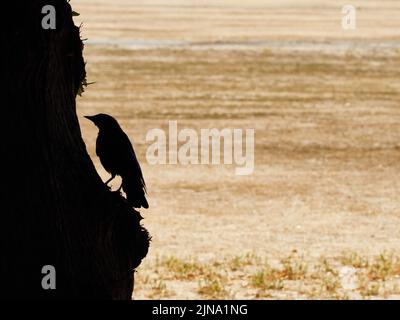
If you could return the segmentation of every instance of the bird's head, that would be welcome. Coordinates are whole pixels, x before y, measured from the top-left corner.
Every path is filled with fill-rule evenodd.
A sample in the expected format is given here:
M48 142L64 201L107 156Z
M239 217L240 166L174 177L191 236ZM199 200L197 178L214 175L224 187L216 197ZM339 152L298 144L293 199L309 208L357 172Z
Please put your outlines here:
M113 117L106 114L96 114L98 115L90 116L84 116L91 121L100 129L105 129L110 128L119 127L118 123Z

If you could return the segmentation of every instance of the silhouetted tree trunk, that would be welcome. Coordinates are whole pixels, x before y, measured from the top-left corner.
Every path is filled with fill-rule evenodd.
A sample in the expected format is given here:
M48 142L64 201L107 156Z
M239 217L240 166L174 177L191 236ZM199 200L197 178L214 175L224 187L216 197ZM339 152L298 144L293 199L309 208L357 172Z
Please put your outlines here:
M70 4L65 0L13 0L2 3L1 33L1 130L0 142L2 178L1 184L0 223L0 295L4 298L38 298L42 299L65 298L79 298L130 299L133 288L133 271L147 253L149 240L147 231L140 226L140 215L129 207L121 196L109 191L98 175L87 153L81 134L75 108L75 98L85 74L79 30L73 23ZM46 5L53 5L56 9L56 30L46 30L42 29L42 8ZM47 264L56 268L56 290L43 290L42 285L42 268Z

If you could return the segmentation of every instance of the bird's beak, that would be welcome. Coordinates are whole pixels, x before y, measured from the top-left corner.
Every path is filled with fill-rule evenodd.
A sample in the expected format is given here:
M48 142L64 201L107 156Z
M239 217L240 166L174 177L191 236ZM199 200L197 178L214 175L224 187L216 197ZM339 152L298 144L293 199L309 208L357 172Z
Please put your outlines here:
M94 122L94 116L83 116L86 118L93 122Z

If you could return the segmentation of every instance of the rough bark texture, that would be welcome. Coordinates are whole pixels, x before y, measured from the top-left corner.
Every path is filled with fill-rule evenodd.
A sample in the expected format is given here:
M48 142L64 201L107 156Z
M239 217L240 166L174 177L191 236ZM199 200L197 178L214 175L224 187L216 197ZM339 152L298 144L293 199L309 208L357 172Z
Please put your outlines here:
M3 178L0 188L0 241L1 248L0 272L1 296L7 298L33 298L44 299L75 298L130 299L133 288L133 272L147 253L149 241L148 233L140 224L140 215L129 207L120 195L110 192L100 179L87 152L82 138L76 113L75 97L85 73L79 29L73 24L70 4L65 0L14 0L2 5L3 15L1 19L1 98L2 114L0 146ZM43 275L41 271L44 265L54 265L57 272L56 290L43 290L41 283ZM56 30L45 30L40 26L43 16L41 12L43 5L53 5L56 9Z

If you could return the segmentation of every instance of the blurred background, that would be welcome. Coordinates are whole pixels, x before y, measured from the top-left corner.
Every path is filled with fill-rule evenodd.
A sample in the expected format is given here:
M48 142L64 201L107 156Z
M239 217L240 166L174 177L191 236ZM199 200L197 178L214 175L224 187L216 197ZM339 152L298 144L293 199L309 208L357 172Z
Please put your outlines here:
M76 25L82 23L82 37L87 39L84 54L87 62L88 82L94 82L78 100L78 108L83 136L90 154L103 180L109 178L95 155L96 128L82 116L106 112L116 117L133 142L147 182L150 209L142 211L145 225L154 237L149 255L136 274L135 299L160 298L188 299L195 298L339 298L400 298L400 207L399 203L400 135L400 4L398 0L370 0L345 2L334 0L202 0L81 0L70 3L80 16L75 18ZM255 172L248 176L235 176L233 165L149 165L146 160L146 133L157 127L168 131L168 121L178 121L178 129L227 128L255 128ZM343 7L348 3L356 8L356 30L346 30L342 27Z

